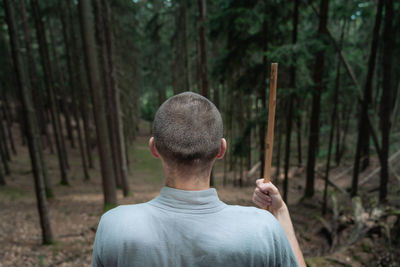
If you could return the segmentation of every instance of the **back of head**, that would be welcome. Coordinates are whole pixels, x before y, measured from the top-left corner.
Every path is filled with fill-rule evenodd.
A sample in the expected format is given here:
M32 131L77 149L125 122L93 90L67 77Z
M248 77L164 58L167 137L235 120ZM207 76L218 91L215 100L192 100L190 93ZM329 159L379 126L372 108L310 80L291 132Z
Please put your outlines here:
M219 152L223 130L222 118L218 110L213 103L204 97L198 94L190 92L186 92L173 96L162 104L156 113L153 125L153 134L156 148L167 164L182 167L209 167Z

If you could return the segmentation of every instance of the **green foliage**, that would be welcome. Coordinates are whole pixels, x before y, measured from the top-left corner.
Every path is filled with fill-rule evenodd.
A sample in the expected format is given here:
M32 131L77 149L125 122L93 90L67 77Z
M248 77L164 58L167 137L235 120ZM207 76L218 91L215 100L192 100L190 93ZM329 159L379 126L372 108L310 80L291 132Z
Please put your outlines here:
M140 110L140 114L141 118L149 122L152 122L154 118L156 112L158 108L158 104L151 100L154 100L154 97L148 98L146 98L142 97L141 101Z

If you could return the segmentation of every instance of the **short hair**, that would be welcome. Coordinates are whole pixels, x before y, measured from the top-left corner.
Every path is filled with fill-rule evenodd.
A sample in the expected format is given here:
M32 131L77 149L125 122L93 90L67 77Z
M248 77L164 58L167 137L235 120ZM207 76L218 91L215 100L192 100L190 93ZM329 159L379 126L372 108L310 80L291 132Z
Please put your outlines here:
M184 92L170 98L161 105L155 115L153 126L153 134L156 148L160 154L168 164L174 164L178 166L201 167L205 167L212 163L214 159L219 153L223 131L223 125L221 115L215 105L206 98L198 94L190 92Z

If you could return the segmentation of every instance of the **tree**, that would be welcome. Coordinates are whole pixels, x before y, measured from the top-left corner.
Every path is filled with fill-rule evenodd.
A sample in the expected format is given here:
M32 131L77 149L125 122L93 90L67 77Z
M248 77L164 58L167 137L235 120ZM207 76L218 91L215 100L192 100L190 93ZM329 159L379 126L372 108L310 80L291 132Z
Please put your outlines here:
M20 1L23 20L24 30L24 37L26 50L28 58L28 64L29 68L28 69L30 86L32 90L33 102L34 107L37 112L37 117L39 125L41 131L45 136L48 143L51 151L53 151L53 147L51 139L49 133L48 135L48 130L44 120L43 113L43 97L39 77L35 63L34 55L32 49L31 43L31 39L30 26L28 21L26 9L25 0Z
M105 104L107 123L108 127L107 128L109 133L108 135L110 139L111 151L110 157L111 157L113 165L114 175L116 182L117 187L121 187L121 180L119 168L119 164L117 147L116 132L119 129L114 129L113 124L113 115L112 117L113 109L113 103L111 103L112 98L112 94L111 73L106 40L106 35L105 31L108 26L105 20L103 9L105 8L99 0L95 0L93 3L95 17L96 33L96 38L99 50L99 58L100 60L99 65L101 73L100 77L103 85L104 94L105 98Z
M62 138L61 127L56 104L56 99L54 87L54 82L52 70L49 55L49 51L45 33L44 25L42 19L40 8L38 0L31 0L31 5L33 16L35 21L36 29L36 33L39 44L39 50L44 74L44 78L49 98L50 106L50 111L56 144L56 148L58 156L60 170L61 176L61 185L69 185L67 174L67 163L65 158L66 154L62 144Z
M265 147L266 129L267 125L266 120L267 116L266 109L267 108L266 104L266 100L267 80L269 72L268 71L269 64L268 63L268 59L266 54L268 49L268 23L267 16L268 15L264 14L263 18L262 33L262 46L263 56L262 60L263 60L262 64L263 68L263 80L262 84L259 88L259 96L261 104L261 114L262 114L260 122L259 131L259 160L261 164L260 167L260 177L264 177L265 153ZM267 6L265 6L265 13L267 12Z
M292 91L289 96L288 111L286 125L286 132L285 155L284 178L284 196L283 198L285 202L287 201L288 189L288 176L290 160L290 154L291 140L292 128L293 114L294 96ZM297 36L299 5L299 0L295 0L294 6L293 17L292 43L294 46L297 41ZM296 57L293 52L293 60L292 65L290 69L290 86L293 91L296 87L296 68L295 63L296 61Z
M372 95L372 85L376 62L376 56L378 48L379 34L382 15L383 0L379 0L378 3L372 38L370 52L368 62L368 70L364 90L364 96L363 100L361 104L361 115L359 119L358 135L354 162L352 192L351 193L353 197L357 194L358 182L359 171L360 167L360 161L362 161L362 170L368 165L369 159L369 141L368 114L369 106L371 101Z
M77 91L80 94L77 94L77 98L79 98L79 102L77 104L79 107L79 112L82 118L83 124L84 141L88 162L89 168L93 168L93 162L91 149L89 123L88 114L89 116L90 109L88 105L91 99L88 96L88 91L86 86L87 82L84 69L81 66L79 58L80 58L81 54L80 42L78 40L75 28L74 21L74 14L72 5L72 1L66 1L67 3L68 24L70 25L71 45L71 50L73 66L78 66L77 73L74 73L77 81Z
M327 25L328 17L329 0L320 0L320 8L319 25L317 37L323 44L324 47L319 47L315 54L315 61L313 77L314 83L314 88L312 96L312 108L310 120L310 129L308 150L307 173L305 192L305 197L312 197L314 193L315 165L318 148L319 138L319 132L320 126L319 124L321 97L324 86L323 81L324 72L325 50L327 35L326 29Z
M115 135L114 138L115 151L117 166L117 172L120 178L124 196L128 196L130 192L128 180L125 146L124 129L121 114L120 95L119 93L120 89L117 84L115 63L113 35L111 25L111 10L108 1L101 0L103 21L105 30L104 32L106 47L106 51L107 61L109 65L108 71L109 81L109 86L111 122L111 127Z
M198 29L200 53L200 68L201 74L200 72L201 82L201 93L204 97L209 98L209 87L208 83L207 62L206 42L205 25L206 15L207 9L205 0L198 0L199 18L199 29Z
M78 75L82 75L76 73L76 69L72 66L79 66L78 59L77 61L76 55L72 55L72 53L76 53L76 51L71 51L71 47L74 48L75 46L70 44L76 42L71 40L71 34L74 38L75 35L72 29L75 26L71 23L67 23L68 20L66 12L68 9L65 10L63 4L59 3L60 12L61 12L60 16L62 27L62 31L65 48L67 59L67 65L70 88L71 93L72 111L73 115L76 125L76 129L78 137L78 142L85 181L90 179L87 163L86 157L85 146L83 139L83 135L81 130L81 126L79 114L80 114L77 102L79 101L79 89L78 89L81 85L79 80Z
M189 80L188 50L187 31L187 0L178 0L177 4L175 16L175 34L173 38L174 47L175 51L174 55L173 72L173 86L175 94L186 91L190 91Z
M91 20L92 8L89 0L79 0L79 14L81 30L85 54L85 64L92 95L93 109L95 119L97 140L100 157L100 164L102 176L102 183L104 198L104 208L108 209L116 205L117 201L114 172L112 168L112 163L110 157L111 153L110 140L108 136L108 133L102 84L100 79L99 66L97 58L96 47L93 25Z
M390 140L391 121L390 120L393 107L392 102L393 93L392 80L392 76L393 32L393 17L394 13L393 8L393 0L385 0L385 17L384 21L383 44L383 82L381 100L380 121L382 134L381 159L381 165L379 199L382 202L386 201L387 195L387 186L389 178L389 173L388 160Z
M328 150L327 161L325 172L325 180L323 198L322 214L325 215L327 206L327 195L329 175L332 149L335 127L337 120L337 115L338 109L340 80L341 60L338 52L337 61L336 74L335 81L333 97L333 107L331 115L331 128L329 134ZM340 51L342 47L344 35L344 28L346 24L345 21L342 27L340 41L339 40Z
M51 244L53 239L51 228L46 199L44 184L44 173L46 169L44 162L40 160L41 147L40 136L37 126L37 121L35 111L32 104L32 99L23 67L23 62L20 54L19 45L19 41L17 37L17 33L16 24L14 20L15 16L13 7L9 0L4 0L4 3L10 39L10 43L12 50L12 55L17 78L17 82L20 99L25 114L24 119L25 126L29 150L35 185L35 189L42 233L42 239L44 244Z

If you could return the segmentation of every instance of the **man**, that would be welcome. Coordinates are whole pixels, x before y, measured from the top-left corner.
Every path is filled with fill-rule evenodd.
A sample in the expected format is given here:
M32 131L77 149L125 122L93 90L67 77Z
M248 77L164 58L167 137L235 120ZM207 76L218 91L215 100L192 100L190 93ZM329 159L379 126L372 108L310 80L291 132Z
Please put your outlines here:
M295 236L288 211L277 190L271 183L263 184L259 181L252 200L261 207L269 205L272 213L257 208L228 205L219 200L216 190L209 187L210 173L215 160L223 157L226 150L226 140L222 138L223 128L221 116L218 110L209 100L195 93L186 92L175 96L164 102L156 113L153 125L153 136L149 141L150 151L154 157L161 159L165 177L165 186L158 197L146 203L120 206L105 213L101 218L96 235L92 262L92 266L297 266L296 259L303 266L304 261Z

